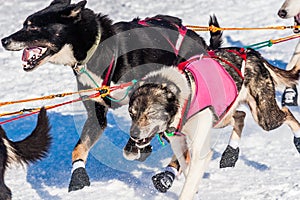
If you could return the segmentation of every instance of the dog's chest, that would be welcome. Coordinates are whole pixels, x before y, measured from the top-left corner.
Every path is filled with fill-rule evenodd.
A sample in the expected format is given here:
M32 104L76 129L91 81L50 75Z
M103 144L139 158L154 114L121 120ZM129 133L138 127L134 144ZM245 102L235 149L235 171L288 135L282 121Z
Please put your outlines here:
M189 71L192 75L195 83L194 92L190 106L187 116L189 118L205 108L209 107L213 108L216 115L220 117L225 113L235 100L238 94L238 91L235 82L225 69L218 63L214 60L210 58L203 58L189 63L185 68L185 70Z

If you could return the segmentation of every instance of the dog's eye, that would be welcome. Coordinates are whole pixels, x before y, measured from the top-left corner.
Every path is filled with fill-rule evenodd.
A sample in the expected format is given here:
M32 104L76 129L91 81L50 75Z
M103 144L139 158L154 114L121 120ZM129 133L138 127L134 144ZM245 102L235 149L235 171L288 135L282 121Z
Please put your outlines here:
M133 116L137 113L134 109L130 108L129 107L129 111L128 109L130 117L135 117Z
M40 28L36 26L32 25L30 25L26 27L26 29L32 31L36 31L40 30Z

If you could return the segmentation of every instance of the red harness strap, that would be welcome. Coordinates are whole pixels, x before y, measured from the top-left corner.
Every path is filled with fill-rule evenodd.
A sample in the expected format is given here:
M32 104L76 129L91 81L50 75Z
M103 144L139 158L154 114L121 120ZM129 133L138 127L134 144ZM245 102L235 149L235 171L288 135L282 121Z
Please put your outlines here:
M109 80L112 74L113 69L114 65L114 56L113 56L109 66L108 70L102 83L102 86L106 86L109 85L110 80L109 82Z
M207 52L211 58L214 58L219 60L225 63L234 69L239 75L243 80L244 78L244 77L240 69L238 69L235 65L228 61L220 57L215 55L215 51L211 51L213 50ZM243 59L245 62L246 60L246 53L243 47L242 49L241 47L240 51L239 51L232 49L228 49L227 52L236 54L237 55Z
M173 49L176 56L178 56L179 51L183 42L185 36L187 32L187 30L185 26L178 26L177 24L173 23L169 22L178 29L179 35L175 45L173 44L167 36L163 35L164 38L166 39ZM113 56L107 72L104 79L102 83L102 86L107 85L109 85L110 80L109 79L111 78L113 71L114 63L115 61ZM137 21L139 22L137 23L144 26L150 27L151 24L147 23L147 21L151 20L155 20L160 21L163 19L157 18L145 18L147 19Z

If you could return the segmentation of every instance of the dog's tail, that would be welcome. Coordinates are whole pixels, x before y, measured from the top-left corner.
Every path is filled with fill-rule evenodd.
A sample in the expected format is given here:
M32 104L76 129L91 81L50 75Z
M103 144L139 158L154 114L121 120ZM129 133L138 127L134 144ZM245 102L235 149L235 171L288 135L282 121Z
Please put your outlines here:
M221 31L215 31L217 32L210 31L210 43L209 48L210 50L214 50L220 48L223 42L222 37L223 32ZM210 15L209 26L211 26L220 27L216 17L215 15L211 16Z
M46 114L46 109L42 108L38 116L37 124L34 130L29 136L22 140L17 142L14 142L8 139L5 132L0 125L0 136L2 139L6 148L7 154L7 164L17 163L26 164L34 162L41 159L45 157L50 147L52 138L49 133L51 128L49 124L49 120Z
M300 77L299 75L300 71L300 66L295 66L290 70L284 70L274 66L271 64L265 59L256 51L252 49L248 49L247 52L247 56L252 53L253 54L255 54L263 63L270 73L274 81L277 86L281 85L289 87L291 87L297 83Z

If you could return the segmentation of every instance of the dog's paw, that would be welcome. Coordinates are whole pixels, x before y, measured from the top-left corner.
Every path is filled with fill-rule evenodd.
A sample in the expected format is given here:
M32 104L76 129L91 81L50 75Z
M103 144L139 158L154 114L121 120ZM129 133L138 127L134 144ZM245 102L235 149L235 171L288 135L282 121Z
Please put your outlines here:
M71 178L70 185L69 183L69 188L68 190L69 192L79 190L86 186L90 186L90 183L89 178L85 169L86 168L80 167L73 171Z
M170 189L173 183L175 176L176 175L169 171L164 171L166 172L162 172L153 176L152 179L154 186L159 192L166 193L168 189Z
M298 94L296 86L292 86L294 87L287 87L284 91L283 95L282 96L282 106L298 106L298 102L297 104L298 98Z
M300 138L294 137L294 144L298 152L300 153Z
M234 167L236 162L237 162L239 154L239 148L234 149L234 148L228 145L224 152L223 152L220 162L220 168L233 167Z

